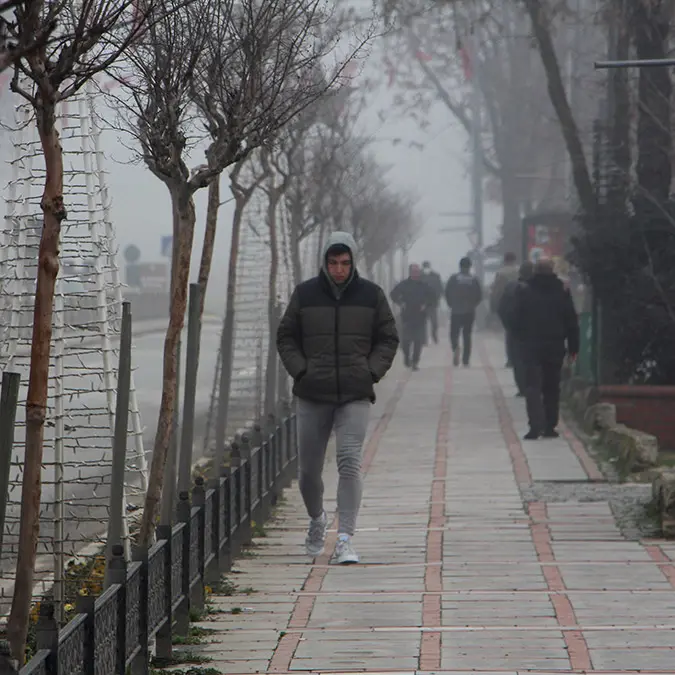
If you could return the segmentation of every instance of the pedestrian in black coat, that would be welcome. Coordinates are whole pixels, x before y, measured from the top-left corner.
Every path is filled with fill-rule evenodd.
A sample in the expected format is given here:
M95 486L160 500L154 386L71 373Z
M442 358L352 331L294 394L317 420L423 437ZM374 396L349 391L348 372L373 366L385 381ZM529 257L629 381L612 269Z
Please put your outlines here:
M420 266L412 263L409 267L409 277L398 283L391 293L391 301L401 308L401 344L406 367L410 367L414 370L418 370L425 334L426 323L428 316L428 309L434 302L435 297L432 289L422 278Z
M524 438L530 441L541 437L554 438L558 436L556 429L558 422L561 372L566 353L571 361L575 360L579 350L579 330L578 319L571 295L562 282L555 274L552 262L547 259L541 259L535 265L533 276L516 290L513 314L513 327L516 337L522 345L525 373L527 409L530 429Z

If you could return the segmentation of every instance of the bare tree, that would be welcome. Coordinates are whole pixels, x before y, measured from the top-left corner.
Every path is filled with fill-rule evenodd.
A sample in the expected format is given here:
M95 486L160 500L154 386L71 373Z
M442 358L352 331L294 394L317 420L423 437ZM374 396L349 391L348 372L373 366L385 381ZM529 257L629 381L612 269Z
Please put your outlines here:
M176 394L176 347L184 320L195 221L194 194L276 134L292 118L336 84L339 71L331 78L325 78L320 64L333 44L322 37L330 17L324 15L322 0L225 0L197 0L188 7L156 25L128 55L134 74L125 87L129 95L125 110L134 112L127 124L139 141L143 159L153 173L166 184L171 198L174 223L170 317L165 341L163 391L139 540L146 545L150 541L161 494ZM199 279L206 286L210 270L218 201L214 194ZM189 154L200 142L206 146L206 161L190 171L188 167ZM222 353L223 364L231 357Z
M26 444L23 475L21 515L16 576L13 601L8 626L8 636L14 658L23 663L28 625L39 525L43 436L47 405L54 288L59 269L59 247L61 224L67 215L63 191L63 153L56 125L58 104L78 92L93 76L110 66L145 30L150 19L163 9L159 4L145 4L142 10L134 9L131 0L93 0L75 4L58 0L32 0L15 5L13 22L7 24L15 49L11 52L21 56L14 62L15 70L10 88L32 106L46 167L45 186L41 203L44 219L39 252L29 382L26 406Z
M30 11L30 6L44 4L35 0L24 2L20 0L5 0L0 2L0 73L14 65L17 61L45 45L55 30L58 12L54 12L51 20L43 21L40 27L39 32L31 36L19 34L17 19L8 16L8 12L20 10L24 6L24 11Z

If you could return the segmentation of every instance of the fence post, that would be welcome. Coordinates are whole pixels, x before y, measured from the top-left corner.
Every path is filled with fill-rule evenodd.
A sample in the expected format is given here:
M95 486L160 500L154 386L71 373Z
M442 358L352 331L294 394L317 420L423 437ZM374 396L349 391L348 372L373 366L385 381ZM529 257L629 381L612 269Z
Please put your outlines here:
M277 422L274 415L270 414L267 418L267 434L269 439L270 465L270 511L277 504L278 490L279 471L278 458L278 448L279 438L277 432Z
M197 283L192 283L189 290L188 327L184 392L183 414L179 460L178 483L178 492L190 490L194 436L195 408L198 369L199 365L201 317L201 286Z
M49 650L50 654L47 660L47 668L49 675L66 675L62 673L58 673L58 657L59 643L58 639L59 627L58 623L55 618L55 608L53 603L47 602L41 602L40 604L38 620L36 626L36 647L38 651L43 650Z
M253 487L252 458L251 444L249 436L246 433L242 435L240 447L241 458L243 462L243 506L245 517L245 524L246 542L248 546L252 543L253 517L252 507L253 501Z
M172 428L171 439L165 471L165 482L162 493L160 524L167 525L171 525L174 521L174 514L176 487L176 477L177 473L179 424L180 404L180 380L181 342L179 338L176 349L177 350L176 383L176 391L174 415L172 422Z
M84 654L83 675L95 675L95 643L96 641L94 615L95 597L91 596L85 596L79 595L76 601L76 608L77 612L86 615L85 625L85 633L83 649Z
M245 487L243 463L239 443L235 441L231 445L231 456L230 463L231 469L232 489L234 492L234 508L233 512L234 520L234 526L232 536L232 547L231 554L234 558L241 548L248 543L250 535L247 531L246 524L244 517L244 491Z
M124 554L124 547L120 544L115 544L112 548L112 554L107 569L109 573L109 581L111 585L118 584L120 587L118 591L117 630L117 663L115 671L116 675L125 675L126 671L125 663L126 661L126 617L127 613L126 600L126 588L127 566Z
M158 659L167 660L171 659L172 655L172 629L173 625L172 598L172 525L159 525L156 529L156 536L158 541L165 540L167 553L165 563L165 568L164 572L165 578L165 605L167 609L167 622L156 632L156 655Z
M132 663L131 670L132 675L147 675L149 669L148 626L148 550L144 547L138 547L133 552L133 561L141 563L140 576L139 601L139 637L140 651Z
M106 565L104 584L104 588L108 588L111 584L109 570L115 545L122 544L124 496L124 483L125 475L131 376L132 320L129 302L123 302L123 308L120 343L116 405L110 492L110 506L105 559Z
M220 574L226 574L231 568L233 557L232 519L233 515L233 476L231 468L223 466L220 471L225 483L224 488L224 499L220 506L223 511L223 527L222 538L224 541L224 545L220 552L219 570ZM232 454L228 445L228 454Z
M221 483L220 478L210 478L207 483L207 488L213 490L211 530L204 535L211 538L214 556L210 563L205 568L205 583L212 586L220 581L220 566L221 550L220 546L221 538L221 509L223 506L221 503Z
M183 596L183 600L176 611L176 631L178 635L187 636L189 631L190 609L190 534L191 506L188 492L184 491L179 494L179 502L177 506L177 518L179 523L184 523L182 545L182 564L181 591Z
M201 477L196 477L192 493L192 506L199 508L197 523L199 533L198 540L198 566L199 582L193 587L191 597L191 605L199 612L203 611L205 602L204 577L205 545L205 536L206 538L205 525L206 521L205 514L205 496L204 479Z
M14 428L19 395L20 374L6 371L3 372L0 396L0 557L2 557L2 549L8 494L10 467L14 440Z

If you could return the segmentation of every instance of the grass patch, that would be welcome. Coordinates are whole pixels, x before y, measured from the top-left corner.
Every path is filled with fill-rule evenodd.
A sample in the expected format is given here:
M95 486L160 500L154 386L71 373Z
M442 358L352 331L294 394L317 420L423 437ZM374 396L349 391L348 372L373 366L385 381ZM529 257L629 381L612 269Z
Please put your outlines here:
M188 636L174 635L172 637L172 645L196 645L203 644L208 636L214 634L216 631L212 629L208 629L196 626L189 626Z
M253 537L259 538L263 538L267 536L266 530L265 529L264 524L255 521L251 521L251 532Z
M151 662L151 666L157 668L165 668L180 665L199 665L210 662L212 659L206 656L200 655L194 652L188 650L183 652L176 652L175 655L167 659L161 659L154 656Z
M200 667L191 667L187 669L179 669L171 671L171 675L225 675L220 671L210 667L206 668ZM155 667L151 667L148 675L166 675L166 671Z

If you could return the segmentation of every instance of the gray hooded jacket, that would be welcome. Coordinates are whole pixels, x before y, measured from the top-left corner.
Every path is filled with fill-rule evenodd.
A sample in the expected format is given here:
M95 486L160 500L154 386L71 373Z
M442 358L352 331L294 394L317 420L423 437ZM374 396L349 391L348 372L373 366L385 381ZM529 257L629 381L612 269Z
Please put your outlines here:
M277 332L277 348L283 364L294 381L293 393L300 398L339 405L357 400L375 400L373 384L381 379L391 367L399 342L394 318L383 290L375 284L360 277L353 264L350 279L343 284L336 285L328 274L325 260L327 251L337 243L348 247L354 261L356 245L351 235L345 232L335 232L329 237L324 250L324 261L319 275L300 284L295 288Z

